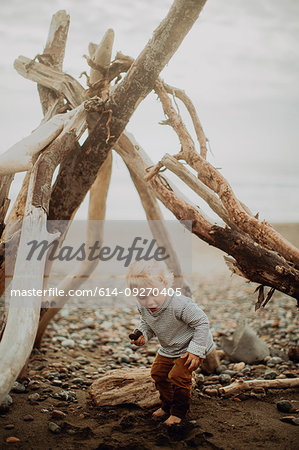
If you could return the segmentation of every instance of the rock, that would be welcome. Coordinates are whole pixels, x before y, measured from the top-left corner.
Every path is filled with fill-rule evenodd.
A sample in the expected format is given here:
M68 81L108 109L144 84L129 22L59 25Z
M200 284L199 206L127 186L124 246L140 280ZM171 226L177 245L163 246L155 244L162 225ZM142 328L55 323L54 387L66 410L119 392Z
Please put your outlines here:
M22 384L16 381L13 385L11 391L15 393L24 393L26 390L25 386Z
M15 425L13 424L8 424L4 426L4 429L9 430L14 429Z
M8 393L4 399L3 403L9 406L11 406L13 404L13 400L12 398Z
M289 423L293 423L293 420L296 419L295 416L285 416L279 419L283 422Z
M210 396L218 396L218 390L215 388L206 387L208 388L204 389L204 393Z
M40 382L36 380L31 380L28 385L28 389L29 388L33 390L38 390L41 386Z
M74 384L84 384L84 379L79 377L77 377L73 379L72 382Z
M40 394L36 393L32 393L34 394L30 394L28 397L28 400L31 402L35 402L39 400L40 398Z
M35 418L31 415L27 415L23 417L23 420L27 422L35 420L33 419Z
M55 434L59 434L61 431L61 427L55 423L54 422L49 422L48 425L49 432L50 431Z
M130 358L125 354L121 354L118 358L118 360L120 363L125 362L123 363L128 363L130 362ZM134 358L135 357L131 358L134 359Z
M219 382L224 385L229 384L230 384L231 380L231 376L229 374L223 373L219 375Z
M283 359L277 356L273 356L275 357L270 358L267 364L269 365L269 366L273 364L274 365L275 365L279 364L283 362Z
M64 347L74 348L75 346L75 341L72 339L66 339L62 341L61 344Z
M286 400L282 400L278 402L277 402L276 406L279 411L287 413L292 411L293 409L293 407L290 401Z
M64 419L66 416L67 415L63 412L59 410L53 410L51 416L52 418L57 419Z
M63 390L54 394L54 398L60 399L65 401L69 401L71 402L77 399L76 394L74 391L69 391Z
M298 426L299 424L299 418L297 417L298 418L294 418L292 421L293 424Z
M241 320L235 330L232 340L225 337L221 337L221 346L232 361L242 361L249 364L260 361L265 360L263 359L269 355L269 350L267 346L263 340L257 336L254 330L247 325L246 320Z
M234 364L233 369L234 370L237 372L238 372L242 371L245 367L245 363L243 362L238 363Z
M145 369L138 368L134 369L121 369L111 370L94 382L90 387L88 391L92 399L97 406L102 406L107 405L112 406L122 404L134 404L139 406L142 408L149 408L158 404L159 402L159 394L150 375L150 369Z
M216 373L220 375L220 374L226 370L227 368L225 365L221 365L217 367L215 371Z
M268 380L272 380L277 378L278 374L277 372L271 369L267 369L264 374L264 379Z
M226 369L223 373L228 375L232 377L234 377L238 372L234 370Z
M15 443L20 442L20 439L16 437L12 437L14 436L10 437L7 437L6 439L6 443Z
M56 386L60 386L62 385L62 381L58 379L53 379L55 380L51 381L51 385Z
M91 326L94 322L94 319L91 317L86 318L83 322L83 324L87 327Z

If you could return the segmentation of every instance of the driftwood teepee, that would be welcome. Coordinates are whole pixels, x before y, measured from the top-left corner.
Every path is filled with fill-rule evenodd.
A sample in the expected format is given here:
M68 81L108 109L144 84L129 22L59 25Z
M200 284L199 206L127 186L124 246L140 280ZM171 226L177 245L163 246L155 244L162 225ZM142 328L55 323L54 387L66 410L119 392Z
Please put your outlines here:
M43 53L32 60L20 56L15 62L15 68L23 76L37 83L44 116L40 125L34 132L0 156L0 291L4 292L5 270L5 242L18 249L11 287L18 288L18 273L28 274L22 282L22 289L43 287L45 270L49 270L49 262L45 259L37 265L22 258L23 245L33 233L40 240L46 237L48 241L58 238L62 241L68 226L86 195L90 190L90 200L88 216L89 220L104 220L106 197L110 180L113 149L123 158L138 192L148 220L159 221L159 228L152 228L153 234L171 249L170 241L157 200L158 199L180 220L192 220L192 233L209 244L219 248L228 254L227 262L231 270L246 279L260 284L257 308L266 303L276 289L299 300L299 251L264 221L260 222L236 197L227 181L206 159L206 139L193 104L183 91L168 85L159 78L159 74L175 52L202 10L206 0L174 0L171 9L136 60L118 53L111 63L111 56L114 34L112 30L108 30L100 45L90 44L87 60L90 70L87 91L75 79L62 71L62 66L70 17L62 10L53 16L48 39ZM26 298L27 309L11 303L0 346L0 400L8 392L29 356L34 344L39 345L47 325L58 309L42 310L39 298ZM180 140L180 149L176 155L167 154L157 163L153 163L125 128L138 105L153 89L158 96L167 119L164 123L172 127ZM222 220L223 225L215 225L172 184L160 170L170 170L199 195ZM200 148L199 153L178 111L174 106L172 97L182 101L191 116ZM21 190L7 219L9 189L15 172L27 171ZM65 227L58 235L47 230L47 220L65 221ZM89 228L86 240L102 240L102 229ZM175 252L171 250L170 267L180 274L180 268ZM83 261L78 273L88 275L91 269ZM81 146L78 141L87 129L89 135ZM59 164L59 172L52 187L53 174ZM264 300L264 286L271 287ZM66 289L69 281L64 281L61 286ZM181 286L188 289L181 277ZM109 83L116 79L114 86Z

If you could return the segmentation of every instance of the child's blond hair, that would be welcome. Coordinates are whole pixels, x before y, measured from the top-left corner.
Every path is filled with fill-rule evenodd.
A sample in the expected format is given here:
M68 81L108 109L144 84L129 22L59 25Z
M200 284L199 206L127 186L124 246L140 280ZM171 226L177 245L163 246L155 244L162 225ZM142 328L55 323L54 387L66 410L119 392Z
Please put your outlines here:
M165 263L161 261L152 260L148 261L141 260L139 261L135 261L130 264L126 277L127 283L131 289L136 288L153 288L159 283L164 283L166 288L171 288L173 281L173 275L168 269Z

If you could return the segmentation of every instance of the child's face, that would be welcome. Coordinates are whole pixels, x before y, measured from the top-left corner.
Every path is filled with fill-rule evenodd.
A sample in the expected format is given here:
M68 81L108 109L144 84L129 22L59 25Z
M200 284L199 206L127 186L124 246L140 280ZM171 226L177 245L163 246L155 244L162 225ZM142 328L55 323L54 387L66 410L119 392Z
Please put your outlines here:
M160 293L158 294L160 295L153 295L150 293L149 295L145 294L146 295L140 295L136 296L140 304L148 309L152 312L158 311L161 307L165 301L168 295L162 294L161 295L161 291L166 288L167 291L167 284L164 282L160 282L155 285L155 293L157 292L156 288L158 288Z

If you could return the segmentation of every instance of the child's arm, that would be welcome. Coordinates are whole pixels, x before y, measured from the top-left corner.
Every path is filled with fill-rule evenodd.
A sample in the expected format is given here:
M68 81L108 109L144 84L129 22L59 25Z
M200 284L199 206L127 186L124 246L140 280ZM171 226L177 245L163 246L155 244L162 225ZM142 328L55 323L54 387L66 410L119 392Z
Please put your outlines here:
M190 301L183 310L180 319L186 323L195 330L192 338L186 351L201 358L205 358L205 353L208 341L209 331L209 321L207 316L194 302Z
M140 322L138 326L138 328L142 333L145 339L145 343L146 343L155 335L153 331L150 327L144 320L142 316L142 313L140 308L138 304L138 309L140 316Z

